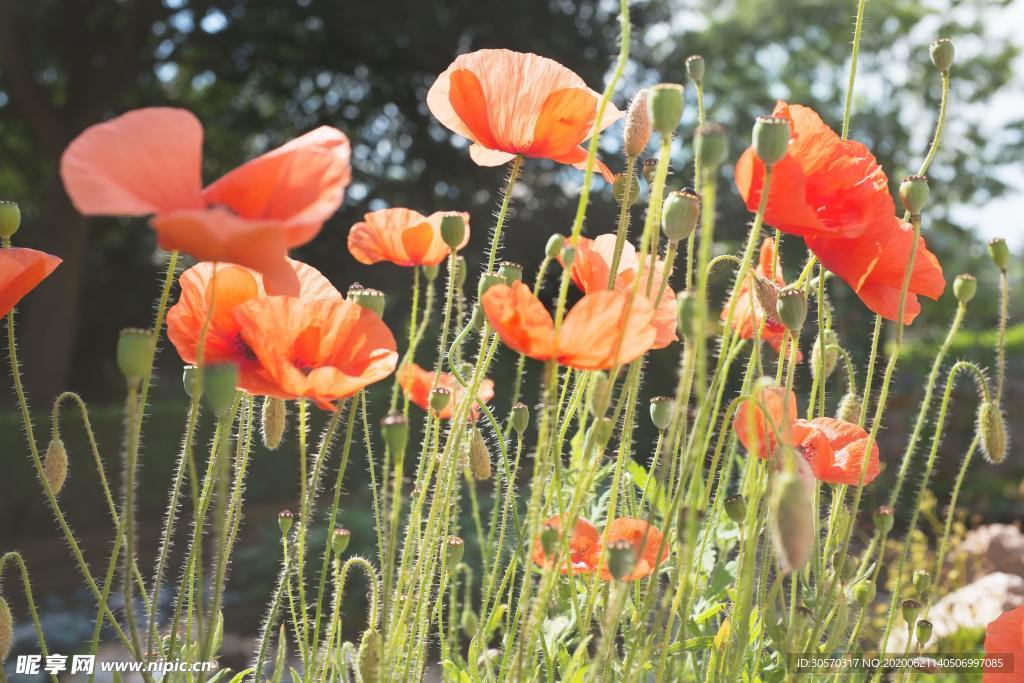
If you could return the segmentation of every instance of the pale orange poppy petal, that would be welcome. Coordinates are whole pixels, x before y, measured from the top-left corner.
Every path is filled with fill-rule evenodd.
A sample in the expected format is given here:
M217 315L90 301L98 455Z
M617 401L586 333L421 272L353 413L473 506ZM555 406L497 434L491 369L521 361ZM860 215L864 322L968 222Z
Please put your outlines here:
M767 460L775 454L779 441L792 442L792 426L798 414L795 393L777 385L760 385L752 392L750 400L742 401L733 420L733 427L741 444L750 452L756 447L758 456Z
M449 94L449 102L455 114L469 133L468 138L486 148L494 149L497 145L488 116L488 103L479 79L471 70L459 69L450 73Z
M479 144L474 143L470 145L469 151L470 157L475 163L481 166L488 167L500 166L513 160L518 154L489 149Z
M545 307L522 282L514 282L512 286L500 284L490 287L484 294L481 300L483 310L489 322L506 346L529 357L539 360L549 360L554 356L555 350L554 322Z
M383 261L388 261L401 266L410 266L423 265L422 256L431 253L431 246L435 239L435 230L426 217L418 212L409 209L396 207L370 212L364 215L364 220L356 224L350 229L348 237L348 249L359 262L370 265ZM415 253L409 253L407 246L412 248ZM435 241L442 241L437 233ZM408 231L412 232L406 237Z
M568 574L567 564L570 566L573 574L586 574L592 572L596 567L597 550L600 546L600 537L598 532L591 522L580 516L568 541L570 556L567 563L564 559L560 561L560 571L564 574ZM540 538L536 538L534 542L531 558L536 565L544 566L549 560L543 550ZM545 521L542 526L552 526L561 531L562 521L559 516L553 516Z
M26 248L0 248L0 316L5 315L25 296L54 271L62 261L60 258L40 251Z
M568 312L558 333L557 350L559 363L576 369L589 370L607 369L636 360L651 348L657 333L653 323L655 311L650 300L640 294L632 298L618 291L602 291L586 295Z
M584 88L568 88L550 93L542 106L534 127L533 139L530 145L523 153L527 156L537 156L547 158L555 158L578 146L585 139L592 128L596 115L596 101L592 92Z
M617 542L628 542L637 554L637 560L633 570L624 577L624 581L631 581L646 577L652 573L655 566L659 565L667 559L669 550L667 544L663 545L663 536L661 531L644 520L632 518L616 518L605 529L603 540L603 548ZM599 551L601 556L598 560L602 579L611 580L612 578L604 558L604 553ZM659 549L661 552L659 560Z

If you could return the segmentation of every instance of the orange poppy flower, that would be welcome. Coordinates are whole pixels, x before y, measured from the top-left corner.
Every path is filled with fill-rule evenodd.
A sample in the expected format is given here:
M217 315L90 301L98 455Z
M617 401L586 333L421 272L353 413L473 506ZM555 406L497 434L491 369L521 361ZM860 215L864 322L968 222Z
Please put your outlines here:
M33 290L39 283L51 274L62 261L57 257L31 248L0 248L0 316L5 315L13 309L23 297Z
M600 538L596 529L587 519L580 517L577 521L572 535L569 540L570 562L573 574L585 574L593 572L596 567L596 561L599 556ZM538 565L543 566L548 562L540 538L536 538L531 556L533 562ZM553 526L561 531L562 525L560 517L554 516L544 522L544 526ZM567 574L568 570L565 561L559 561L560 569L563 574Z
M769 344L776 352L780 351L786 328L776 317L774 311L768 312L767 317L761 301L752 290L754 286L754 278L758 276L780 288L785 286L780 263L776 267L775 274L771 272L776 246L773 238L764 238L759 253L759 260L754 272L748 275L740 286L735 304L731 298L722 309L720 319L724 322L728 316L729 307L734 305L731 326L742 339L753 339L764 320L764 325L761 338Z
M820 481L833 484L845 484L855 486L859 483L869 434L858 425L829 417L820 417L810 421L799 419L793 423L792 432L796 449L810 465L812 474ZM864 477L864 485L873 481L880 473L879 450L877 443L873 443Z
M616 237L614 234L603 234L592 240L581 236L576 246L576 253L571 272L572 278L577 287L586 294L607 290ZM653 276L646 264L642 264L633 245L628 241L623 244L613 289L626 294L631 294L639 272L640 282L639 294L646 293L649 277L651 281L650 291L655 298L661 287L664 261L656 261ZM652 321L657 333L652 349L663 348L677 339L677 317L675 294L667 284Z
M733 427L741 444L749 451L753 450L756 442L757 456L767 460L774 456L779 443L792 443L791 427L798 414L795 394L784 387L772 384L759 384L752 393L752 398L741 402L733 421Z
M270 294L297 294L300 284L286 259L287 250L310 241L343 201L344 189L351 180L349 140L342 132L330 127L319 128L238 167L204 189L201 177L202 125L188 110L169 108L146 108L131 111L85 130L66 149L61 160L61 175L67 192L76 208L85 215L150 215L160 248L184 251L199 260L233 263L261 272Z
M349 397L361 389L390 375L397 364L396 344L391 332L375 313L355 303L338 299L311 301L290 297L271 296L251 299L235 307L235 315L241 330L241 338L264 368L267 374L285 395L310 398L324 410L333 410L333 401Z
M425 411L429 409L430 397L434 382L435 373L414 363L409 363L399 369L397 376L398 382L407 398ZM451 391L451 397L445 408L437 414L440 419L450 419L456 407L465 394L465 389L450 373L441 373L437 386ZM484 403L489 402L494 396L494 380L484 379L477 392L477 401ZM476 401L471 410L471 419L475 420L479 410Z
M645 520L630 518L617 518L606 527L604 535L604 545L609 546L616 542L625 541L631 544L637 554L636 564L633 570L622 579L626 581L631 581L643 578L651 574L657 565L663 563L669 554L667 544L662 548L663 535L658 529L648 524ZM600 548L595 548L595 563L599 567L601 578L605 580L613 580ZM659 549L663 550L659 561L658 555Z
M364 214L364 220L353 225L348 234L348 250L359 262L370 265L383 261L389 261L400 266L438 265L449 255L449 248L444 242L440 232L441 221L446 215L456 213L462 217L466 225L465 235L458 249L466 245L469 239L469 214L462 212L436 212L426 217L418 212L403 208L388 208Z
M1001 615L987 626L984 647L986 662L983 670L982 683L1007 683L1018 682L1022 680L1021 672L1024 667L1024 606L1020 606ZM1009 655L1002 658L1006 663L1003 667L987 660L990 656L994 659L994 655Z
M546 158L583 169L587 155L582 143L589 139L595 128L602 131L624 115L609 102L601 121L596 120L601 95L589 88L579 76L555 61L537 55L500 49L487 49L461 55L436 79L427 94L427 105L433 115L447 128L471 141L470 156L479 166L495 166L504 164L518 155L534 158ZM613 177L607 167L598 160L598 169L610 183Z
M241 326L235 317L235 309L247 301L266 296L262 275L257 272L235 265L204 262L185 270L179 278L181 293L177 302L167 312L167 335L185 363L196 363L199 341L203 326L209 316L204 345L203 363L233 362L239 367L239 388L252 394L288 398L268 375L252 351L241 338ZM309 265L288 259L300 283L299 298L309 301L322 300L342 300L342 296L319 271ZM210 315L211 302L215 310Z
M649 351L657 334L653 324L654 308L645 297L637 296L631 302L626 294L614 291L601 291L586 295L569 311L556 336L553 319L539 299L521 282L515 282L510 286L501 284L490 287L482 297L483 310L490 323L506 345L515 351L541 361L554 360L562 365L582 370L603 370L633 361Z

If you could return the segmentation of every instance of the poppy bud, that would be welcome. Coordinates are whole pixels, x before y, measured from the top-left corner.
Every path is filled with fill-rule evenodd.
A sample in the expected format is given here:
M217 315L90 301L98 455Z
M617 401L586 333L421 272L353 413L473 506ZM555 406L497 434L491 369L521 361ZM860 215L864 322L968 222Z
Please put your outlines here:
M477 332L483 331L486 320L485 316L480 305L475 305L471 315L470 323Z
M917 622L916 627L916 635L918 644L923 646L930 640L933 632L933 625L930 621L922 619Z
M504 281L507 285L511 286L514 282L522 280L523 274L522 266L514 262L504 261L499 264L498 274Z
M560 538L560 529L553 524L545 524L542 529L540 536L541 545L546 558L551 559L555 558L558 553Z
M358 651L358 666L361 679L364 683L378 683L380 679L380 663L383 641L382 634L372 625L363 632Z
M892 508L888 506L879 506L873 513L872 518L875 526L878 531L883 534L887 534L892 530L894 523L894 512Z
M608 417L601 417L594 422L591 428L595 443L598 449L603 450L607 445L611 438L614 427L614 422L612 418Z
M927 177L922 175L905 176L902 180L899 189L899 197L904 208L913 216L919 216L927 201L929 193L929 189Z
M614 178L612 185L613 196L617 204L621 205L625 197L627 175L624 173L619 173ZM628 202L629 206L633 205L637 202L640 192L640 186L638 177L634 174L628 175L630 183L629 187Z
M236 365L232 363L206 365L203 369L203 376L204 398L208 406L215 414L220 415L226 412L234 400L236 386L238 379L238 370Z
M341 555L348 548L351 538L351 532L347 529L342 527L338 527L333 530L331 538L331 549L335 555Z
M129 382L135 382L141 379L149 370L150 356L153 346L153 335L149 330L134 328L127 328L120 331L117 346L116 357L119 370Z
M903 601L901 610L904 619L908 626L909 627L914 625L921 610L921 604L915 600L908 599Z
M790 134L789 121L785 118L770 116L759 116L755 122L752 135L752 146L757 156L770 168L784 157L787 151Z
M648 144L651 133L651 121L648 109L648 93L647 89L641 89L633 98L627 110L624 132L624 149L627 157L637 157L644 151Z
M729 496L725 499L724 506L728 516L734 522L741 525L745 519L747 511L747 505L744 496L738 494Z
M286 509L279 512L278 515L278 525L283 535L287 535L293 524L294 520L294 516L292 512Z
M592 376L589 406L591 413L594 417L600 417L604 415L610 403L611 392L612 388L607 375L602 371L595 371Z
M693 339L695 335L695 326L697 315L697 299L693 291L687 290L683 290L677 296L677 328L680 335L687 339Z
M833 331L828 330L825 336L826 343L822 345L822 338L820 333L816 338L812 347L811 352L810 370L814 379L821 382L825 378L831 376L838 362L839 353L836 347L838 340L837 336ZM822 366L823 362L824 377L818 377L818 373ZM824 358L821 357L824 352Z
M977 280L973 275L964 273L959 275L955 278L953 288L954 294L959 303L965 305L971 301L975 297L977 289Z
M657 159L653 158L649 158L644 160L641 166L641 174L648 185L652 185L656 171L657 163Z
M21 214L19 205L15 202L5 201L0 201L0 238L10 239L18 231L21 221Z
M806 488L797 473L784 469L776 479L772 491L769 510L773 541L778 561L783 571L797 571L807 562L812 545L813 534L812 521L812 508Z
M464 218L462 214L457 212L450 212L443 215L441 220L440 229L442 238L445 243L450 249L455 250L460 247L465 237L466 227Z
M201 375L198 368L193 365L186 365L183 369L182 382L186 395L191 399L195 399L201 396L202 392Z
M447 407L451 398L451 394L450 390L444 387L435 387L430 394L429 404L431 409L434 413L439 413Z
M862 408L862 401L858 394L852 392L848 392L842 396L838 405L836 413L836 418L843 421L853 423L858 423Z
M940 38L929 45L929 52L931 60L935 67L942 73L948 73L954 61L955 53L954 43L949 38Z
M865 578L853 585L851 591L853 596L856 601L862 608L866 608L874 599L877 591L875 583L870 578Z
M453 572L455 568L462 560L464 553L464 543L463 539L457 536L452 535L447 537L446 546L446 562L448 571Z
M1004 461L1007 450L1008 436L1005 421L999 406L994 401L985 401L980 404L977 414L977 429L980 436L980 443L983 454L990 463L997 464Z
M696 227L700 212L701 203L700 198L694 191L686 189L684 190L671 192L663 203L662 216L662 230L670 242L678 242L689 237Z
M576 248L571 245L566 245L562 251L562 261L565 269L571 269L575 259L576 253Z
M478 428L473 427L470 445L470 467L473 474L476 479L482 481L491 479L492 471L491 460L486 443Z
M931 586L931 575L926 569L918 569L914 571L912 583L918 595L923 596L927 593Z
M42 463L45 477L50 489L55 496L60 492L66 480L68 467L68 459L65 447L62 440L58 437L54 437L50 442L46 450Z
M455 262L454 276L456 288L461 289L465 284L468 272L468 266L464 257L460 255L456 257Z
M683 86L678 84L658 84L651 88L648 97L649 114L654 130L664 138L671 136L679 124L683 109Z
M546 244L545 251L547 258L554 259L558 257L564 245L565 237L557 233L550 236Z
M481 275L478 285L478 297L482 297L486 292L487 290L496 285L505 284L504 279L498 272L489 272Z
M261 433L264 446L270 450L276 450L280 445L286 429L287 419L287 404L283 399L267 396L263 401L261 418Z
M685 67L689 77L696 85L701 85L705 74L705 59L700 55L690 55L685 61Z
M383 438L388 451L394 456L404 453L408 438L408 419L400 413L396 412L391 412L381 420L380 425Z
M988 246L991 259L998 269L1004 273L1008 270L1010 253L1005 239L998 237L989 241Z
M632 572L636 564L637 559L635 549L632 543L624 540L617 540L608 545L607 554L608 569L610 573L615 580L622 580Z
M366 288L358 285L354 285L347 290L346 299L355 303L362 307L375 313L378 317L382 317L385 309L386 297L381 290Z
M530 414L528 406L520 402L512 406L510 417L510 421L513 428L521 439L529 424Z
M439 266L435 264L431 265L425 265L421 266L422 271L428 282L432 282L435 281L439 273Z
M13 617L9 605L3 596L0 596L0 666L6 660L11 650L13 642Z
M805 321L807 313L807 298L802 290L788 287L780 291L776 303L776 310L779 320L789 329L792 334L796 335L802 327Z
M663 396L650 398L650 414L651 420L655 427L660 431L666 430L670 425L673 411L674 401L673 397Z
M803 632L807 624L813 616L813 612L804 605L800 605L795 609L793 619L790 625L790 633L799 634Z
M479 625L479 621L474 611L465 606L460 615L460 627L467 638L472 638L476 633Z
M697 128L695 136L695 153L702 166L712 171L717 169L725 159L728 144L726 130L722 125L712 122L708 122Z
M777 306L778 297L781 289L775 282L764 277L755 272L752 279L754 294L758 303L769 320L778 321Z

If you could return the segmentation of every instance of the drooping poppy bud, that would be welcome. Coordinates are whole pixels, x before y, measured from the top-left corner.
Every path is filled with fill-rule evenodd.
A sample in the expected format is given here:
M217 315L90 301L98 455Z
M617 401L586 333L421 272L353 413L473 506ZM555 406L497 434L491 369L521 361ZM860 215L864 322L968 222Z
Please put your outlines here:
M636 551L632 543L625 540L618 540L609 544L607 550L608 571L615 580L622 580L633 571L636 565L637 558Z
M677 329L680 335L686 339L692 340L695 336L695 332L697 313L697 299L693 291L687 290L683 290L677 296Z
M1005 239L998 237L990 240L988 244L989 253L993 262L999 270L1005 273L1008 269L1010 253Z
M977 428L980 439L980 444L983 454L988 461L994 464L998 464L1004 461L1007 452L1008 436L1005 421L999 406L994 401L983 401L979 406L977 414Z
M375 313L378 317L382 317L385 309L386 301L386 296L381 290L367 288L357 285L353 285L347 292L346 298L351 301Z
M463 539L457 536L451 535L447 538L446 545L446 562L448 571L453 572L455 567L461 562L464 554L464 543Z
M558 553L560 540L560 529L555 525L547 522L543 527L540 536L541 544L545 557L552 559L556 557Z
M977 289L977 280L973 275L964 273L959 275L955 278L953 288L954 294L959 303L965 305L971 301L975 297Z
M752 135L752 146L756 155L770 168L784 157L787 151L790 134L789 121L785 118L770 116L759 116L755 122Z
M679 84L663 84L654 85L650 90L648 97L650 119L653 127L663 138L670 137L678 126L682 115L683 107L683 86Z
M527 405L521 402L519 402L512 406L510 416L510 420L512 427L520 438L526 430L529 424L530 413Z
M698 127L695 136L695 152L700 161L702 167L712 171L717 169L723 162L727 153L728 143L726 130L722 125L712 122L708 122Z
M444 215L441 220L440 229L441 235L443 240L448 247L453 250L457 249L461 246L465 236L466 227L464 218L462 214L458 212L451 212Z
M338 527L333 530L331 538L331 549L336 556L340 556L348 548L351 538L351 531L342 527Z
M55 496L59 494L66 481L68 469L68 458L63 441L58 437L54 437L50 442L46 450L43 460L43 467L45 478L50 489Z
M893 527L894 523L894 510L889 506L880 506L873 511L872 519L877 530L884 535L889 533Z
M689 189L669 193L663 204L662 215L662 230L670 242L678 242L689 237L696 227L700 213L701 201L699 195Z
M949 38L940 38L929 45L929 52L931 60L933 64L940 73L948 73L954 61L955 53L954 43Z
M492 474L492 468L490 454L483 436L477 427L471 427L470 458L470 467L473 474L476 479L482 481L491 479Z
M192 365L187 365L183 367L182 383L186 394L192 401L202 396L202 390L201 374L198 367Z
M485 316L480 306L476 304L473 308L470 320L470 325L478 332L483 331L486 320Z
M238 367L233 363L210 364L203 368L203 378L204 398L209 408L217 415L222 415L228 410L233 402L238 379Z
M439 265L435 264L426 264L421 266L421 269L424 275L428 282L432 282L435 281L440 271L439 269Z
M455 283L455 287L460 290L465 284L468 272L468 266L466 260L463 256L460 255L455 258L455 269L454 273Z
M603 450L610 441L614 428L614 420L610 417L601 417L594 422L591 428L595 445L599 450Z
M866 608L874 599L877 591L875 583L869 578L865 578L853 585L851 590L853 597L862 608Z
M724 506L727 514L731 520L737 524L742 524L745 519L747 511L747 505L745 497L739 494L729 496L725 499Z
M922 646L926 644L931 638L933 631L933 625L930 621L922 619L917 622L916 627L916 635L918 644Z
M641 174L648 185L652 185L656 171L657 165L657 158L649 158L644 160L641 166Z
M522 280L523 274L522 266L516 263L507 261L504 261L499 264L498 275L504 280L505 284L511 286L514 282Z
M364 683L380 683L380 664L383 641L382 634L372 625L363 632L358 651L358 666L361 679Z
M859 420L862 409L862 400L858 394L852 392L848 392L842 396L837 407L836 415L837 419L856 424Z
M4 597L0 595L0 666L5 662L11 650L13 642L13 616L8 603Z
M909 599L903 601L901 608L902 614L905 621L909 627L914 626L921 609L921 604L915 600Z
M700 55L690 55L685 61L685 68L690 79L699 86L702 84L705 73L705 59Z
M787 327L795 337L805 322L807 312L807 299L805 293L799 289L788 287L780 290L776 303L777 318Z
M546 244L545 249L546 256L550 259L556 259L560 254L564 245L565 237L558 233L551 235Z
M18 231L21 221L21 214L19 205L15 202L5 201L0 201L0 238L10 239Z
M261 435L265 447L270 450L276 450L281 444L287 425L287 405L284 399L267 396L263 401L261 417Z
M927 177L922 175L913 175L902 178L899 190L899 197L904 208L913 216L918 216L926 205L929 194L929 189Z
M813 536L811 501L808 497L805 485L797 474L787 469L783 469L776 478L771 495L769 510L773 541L780 567L785 571L796 571L803 567L810 554Z
M447 407L451 398L451 391L444 387L437 387L432 390L429 401L430 409L435 413L439 413Z
M612 185L613 196L617 204L622 205L627 187L626 183L627 175L624 173L619 173L614 178ZM628 203L630 207L635 204L639 198L640 190L640 185L639 180L636 174L629 174L629 186Z
M380 421L381 431L386 447L393 456L404 453L408 438L408 418L397 412L391 412Z
M278 519L278 525L283 535L287 535L293 525L294 519L293 513L289 510L286 509L279 512L277 517Z
M591 383L591 388L588 405L592 416L597 417L603 416L607 410L610 402L612 387L606 373L602 371L595 371L592 376Z
M475 612L465 604L460 616L460 629L467 638L472 638L476 634L479 622Z
M649 142L651 131L651 118L648 109L648 92L645 88L636 93L627 110L623 136L625 153L627 157L636 157L643 153Z
M674 403L674 398L667 396L658 396L650 399L650 413L651 421L660 432L665 430L670 426Z
M116 355L118 367L125 378L130 382L137 382L149 371L150 357L153 346L153 335L149 330L136 328L127 328L122 330L119 335Z
M827 330L825 337L826 343L822 345L822 338L820 334L816 337L811 350L810 370L813 378L820 382L831 376L838 362L839 356L837 335L831 330ZM823 377L818 377L818 372L823 369Z

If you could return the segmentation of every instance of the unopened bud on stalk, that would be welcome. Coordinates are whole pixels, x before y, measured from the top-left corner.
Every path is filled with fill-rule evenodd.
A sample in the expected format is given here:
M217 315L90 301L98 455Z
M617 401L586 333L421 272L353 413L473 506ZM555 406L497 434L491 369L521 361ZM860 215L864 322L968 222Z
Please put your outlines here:
M466 229L465 220L462 214L458 212L448 212L443 215L440 226L440 230L442 238L446 245L451 249L457 249L461 246L465 236Z
M665 430L670 426L674 403L674 398L667 396L658 396L650 399L650 413L651 421L660 432Z
M501 284L505 284L503 276L496 272L489 272L481 275L478 285L478 296L481 297L492 287Z
M737 493L726 498L724 504L727 514L731 520L737 524L742 524L745 519L747 511L747 505L745 497Z
M393 457L400 457L400 454L404 453L408 438L408 419L400 413L396 412L391 412L380 421L381 431L386 447Z
M857 423L862 410L862 400L858 394L852 392L848 392L842 396L838 405L836 413L837 419L852 423Z
M648 97L650 119L654 129L663 138L670 137L678 126L682 115L683 107L683 86L679 84L658 84L651 88Z
M617 204L621 206L625 198L627 174L623 173L619 173L614 178L612 185L613 196ZM639 180L636 174L629 174L629 186L628 205L632 206L637 202L640 192L640 185Z
M785 118L770 116L759 116L755 122L752 134L752 145L756 154L767 166L771 167L783 158L787 151L790 134L789 121Z
M678 242L689 237L696 227L700 213L701 203L700 197L693 190L685 189L684 190L671 192L666 198L663 204L662 215L662 230L670 242Z
M11 650L13 642L13 617L9 605L3 596L0 596L0 666L6 660Z
M558 554L560 539L560 533L559 528L552 524L545 524L542 529L540 536L541 544L545 557L549 560L553 560Z
M697 315L697 299L694 293L689 290L683 290L677 296L677 328L680 335L686 339L692 340L695 335L695 326Z
M448 572L453 572L455 568L462 560L464 553L464 543L463 539L457 536L452 535L447 538L446 545L446 562Z
M636 564L637 559L635 549L629 541L622 540L612 542L608 547L607 556L608 568L609 572L615 580L622 580L632 572Z
M186 395L191 399L196 399L200 397L202 393L201 375L198 368L193 365L186 365L183 369L182 382Z
M930 640L933 632L933 625L930 621L922 619L917 622L916 629L916 635L918 644L923 646Z
M700 161L702 167L712 171L717 169L725 159L727 151L727 135L726 130L722 125L712 122L708 122L698 127L695 136L695 152Z
M521 439L529 424L530 413L527 405L520 402L512 406L510 417L510 421L513 428Z
M892 530L894 523L894 512L892 508L888 506L880 506L873 511L872 518L876 529L883 535L887 534Z
M971 301L975 297L977 289L977 280L973 275L964 273L959 275L955 278L953 288L954 294L959 303L965 305Z
M5 201L0 201L0 238L10 239L18 231L21 221L21 214L19 205L15 202Z
M429 403L431 410L435 413L439 413L447 407L451 398L451 391L444 387L437 387L432 390L430 396Z
M474 330L478 332L482 331L486 322L486 318L481 307L477 305L473 307L470 323Z
M294 516L292 512L286 509L279 512L277 517L278 519L278 525L283 535L287 535L293 524L294 520Z
M386 296L382 291L374 289L365 288L360 285L354 285L348 289L346 296L347 299L374 313L379 317L382 317L385 309L386 301Z
M439 266L435 264L430 265L425 265L421 266L422 271L428 282L432 282L435 281L439 273Z
M783 469L776 479L772 492L769 509L773 541L780 567L785 571L797 571L806 563L811 550L813 535L811 502L808 497L806 487L797 474L787 469Z
M601 417L596 420L591 427L595 445L599 450L603 450L607 445L611 438L614 426L614 420L610 417Z
M766 278L755 272L752 279L753 289L756 300L769 320L782 322L778 320L777 306L778 298L781 288L773 281Z
M372 625L363 632L358 652L358 669L363 683L380 683L380 664L383 641L382 634Z
M779 319L789 330L793 335L797 334L804 324L807 313L807 299L805 294L801 289L787 288L780 290L776 303L776 311Z
M922 606L918 601L909 599L902 602L902 614L904 619L908 626L908 628L914 626Z
M641 174L648 185L652 185L656 174L657 160L656 158L649 158L644 160L641 166Z
M562 254L562 262L566 270L571 269L575 260L577 250L575 246L569 245L568 244L563 247Z
M236 386L238 379L238 367L233 363L210 364L203 368L203 376L204 398L209 408L217 415L221 415L227 412L234 400Z
M980 436L980 443L983 454L990 463L997 464L1003 462L1007 453L1008 435L1006 425L1000 408L994 401L983 401L978 408L977 417L977 429Z
M929 47L930 58L936 69L942 73L948 73L954 61L955 53L954 43L949 38L940 38L932 43Z
M608 408L610 402L612 387L609 381L607 374L602 371L595 371L592 376L589 406L591 414L595 417L600 417L604 415Z
M460 627L463 633L467 638L471 638L475 636L479 625L479 621L475 612L466 605L463 609L460 616Z
M991 259L998 269L1004 273L1007 271L1010 257L1009 250L1005 239L998 237L990 240L988 246Z
M627 111L624 130L624 149L627 157L637 157L644 151L648 144L651 133L651 121L648 109L648 92L645 88L636 93L629 106Z
M853 597L862 608L866 608L874 600L876 593L876 584L869 578L865 578L853 585L851 590Z
M482 481L491 479L492 473L492 468L490 455L485 440L479 429L473 426L470 445L470 467L473 474L476 479Z
M927 593L931 586L931 575L926 569L918 569L914 571L912 582L915 590L919 596L923 596Z
M464 256L458 255L455 259L455 266L454 270L455 286L457 289L461 290L466 281L468 272L468 266Z
M811 350L810 370L814 379L820 382L825 378L830 377L835 369L839 359L838 343L837 335L829 329L825 335L825 344L822 343L822 338L820 334L816 337ZM824 377L819 377L818 373L822 368Z
M341 555L348 548L351 538L351 532L347 529L342 527L338 527L333 530L331 538L331 549L335 555Z
M550 236L546 244L545 250L546 256L550 259L554 259L558 257L564 245L565 237L557 233Z
M281 444L287 423L287 404L283 399L267 396L263 401L261 418L261 432L263 443L268 450L276 450Z
M46 450L43 460L43 470L48 485L54 496L58 495L66 481L68 468L68 458L63 441L58 437L54 437L50 442Z
M913 216L919 216L927 202L929 194L929 189L927 177L922 175L911 175L903 178L899 188L899 197L904 208Z
M511 286L514 282L522 280L523 274L522 266L516 263L508 261L504 261L499 264L498 275L504 280L505 284Z
M153 346L153 335L149 330L136 328L127 328L120 331L117 345L116 358L119 369L128 382L137 382L144 376L149 369L150 356Z
M705 59L700 55L690 55L685 61L685 68L690 79L698 86L702 84L705 73Z

